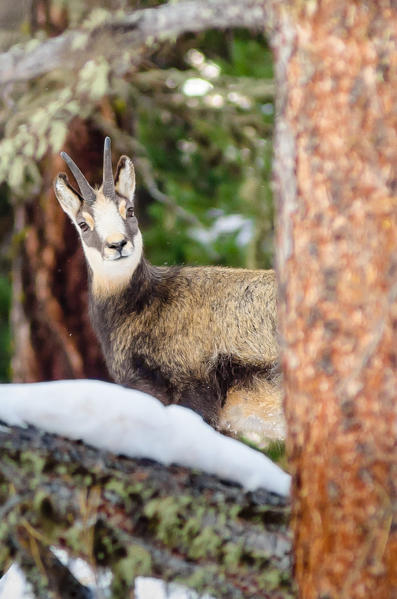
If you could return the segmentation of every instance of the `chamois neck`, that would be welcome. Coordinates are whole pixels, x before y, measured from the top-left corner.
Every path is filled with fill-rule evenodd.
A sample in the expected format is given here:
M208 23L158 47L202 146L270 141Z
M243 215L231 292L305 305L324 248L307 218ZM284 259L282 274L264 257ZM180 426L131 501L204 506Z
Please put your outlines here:
M130 313L134 312L138 314L155 302L159 301L163 303L167 301L174 285L173 282L178 278L181 267L177 266L171 267L160 267L152 265L142 256L140 261L134 272L130 278L128 285L110 295L105 296L95 293L91 285L90 302L92 308L105 319L110 317L113 309L119 317L122 313Z

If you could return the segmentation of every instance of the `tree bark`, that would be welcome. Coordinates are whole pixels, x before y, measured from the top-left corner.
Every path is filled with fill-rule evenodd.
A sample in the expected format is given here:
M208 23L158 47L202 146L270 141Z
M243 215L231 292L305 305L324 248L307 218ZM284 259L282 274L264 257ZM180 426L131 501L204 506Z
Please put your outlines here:
M14 349L12 361L12 377L14 382L31 382L69 378L90 378L109 379L99 346L91 327L88 315L88 298L85 262L80 242L72 225L58 205L51 185L57 173L66 169L60 157L48 155L42 162L43 182L41 195L15 207L15 226L14 237L17 241L18 249L14 254L13 269L13 297L11 318L14 335ZM76 156L87 177L93 180L100 179L103 139L90 123L76 119L71 125L65 148L71 155Z
M291 543L287 525L289 508L283 499L266 491L244 492L239 486L221 481L212 476L177 466L166 467L148 460L134 460L118 457L35 430L2 427L0 432L1 462L0 467L1 531L0 568L10 559L19 561L33 583L37 597L58 596L59 588L63 588L63 596L85 597L87 590L72 577L52 554L50 547L63 547L69 555L84 558L95 570L110 569L113 575L112 597L124 599L133 588L134 577L138 575L160 576L165 580L176 580L201 591L207 591L214 596L230 599L256 596L278 599L292 597L294 593L291 577Z
M278 188L278 237L277 252L280 286L280 314L285 380L289 454L294 475L293 504L296 574L301 598L370 598L385 599L397 596L397 452L396 433L397 411L397 129L397 4L388 1L359 3L336 0L306 3L288 2L278 16L278 30L273 39L279 92L276 140L276 176Z

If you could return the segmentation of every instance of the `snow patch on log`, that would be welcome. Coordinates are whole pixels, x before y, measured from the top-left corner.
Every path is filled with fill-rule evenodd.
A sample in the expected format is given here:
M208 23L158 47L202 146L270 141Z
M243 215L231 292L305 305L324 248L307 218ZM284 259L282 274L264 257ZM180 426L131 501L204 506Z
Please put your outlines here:
M13 563L1 579L0 580L0 599L35 599L33 592L22 571L16 563Z
M247 490L263 488L283 496L289 495L291 477L260 452L217 432L204 422L200 416L189 409L176 405L164 406L154 397L136 390L128 389L114 384L91 380L71 380L41 383L0 385L0 419L9 425L23 426L32 425L47 432L82 441L97 448L132 457L147 457L167 465L174 463L191 468L199 469L224 479L239 483Z
M138 577L135 579L134 592L136 599L215 599L208 594L202 595L184 586L173 583L168 583L160 579L145 577ZM0 599L35 599L32 589L27 581L23 572L15 562L0 580ZM72 571L81 584L85 584L92 592L94 597L106 597L110 596L110 578L106 587L101 587L98 594L97 576L87 563L82 560L74 560ZM68 566L71 566L68 560L64 560Z
M136 599L216 599L212 596L207 594L203 595L200 595L196 592L181 585L173 583L168 583L162 580L158 579L143 577L137 577L135 580L135 588L134 588Z

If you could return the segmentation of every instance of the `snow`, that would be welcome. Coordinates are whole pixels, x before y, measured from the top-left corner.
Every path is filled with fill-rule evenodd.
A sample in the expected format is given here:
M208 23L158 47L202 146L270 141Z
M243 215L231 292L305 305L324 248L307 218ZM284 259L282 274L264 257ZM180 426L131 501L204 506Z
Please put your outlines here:
M188 78L184 83L182 87L182 92L187 96L203 96L209 92L214 86L208 81L204 79L200 78Z
M27 581L23 573L17 564L12 564L5 574L0 580L0 599L34 599L31 587Z
M254 228L252 220L239 214L233 214L225 215L222 210L215 213L216 218L210 228L206 229L194 228L189 229L191 237L204 245L214 243L222 235L237 233L236 242L239 247L245 247L252 240ZM214 214L214 210L210 212Z
M51 551L59 560L72 574L80 583L91 590L93 595L93 599L101 599L110 597L110 590L113 576L111 570L102 568L98 568L94 569L88 562L83 559L70 556L66 550L55 546L51 546ZM141 599L145 599L143 596Z
M136 599L214 599L213 597L207 594L203 595L198 595L198 593L181 585L173 583L167 583L162 580L144 577L137 577L135 580L135 593Z
M0 420L10 425L25 426L30 424L40 429L72 439L79 439L89 445L131 457L147 457L167 465L174 463L207 472L221 478L239 483L247 490L263 488L284 496L289 494L290 476L260 452L217 432L208 425L195 412L177 405L164 406L155 398L147 394L110 383L92 380L70 380L42 383L0 385Z
M200 595L193 590L180 584L168 583L160 579L138 576L134 582L134 597L137 599L215 599L208 594ZM110 597L110 592L111 576L109 576L106 585L102 584L98 587L95 573L89 565L81 559L77 560L70 560L65 551L61 550L53 551L61 561L69 567L75 577L84 585L89 588L92 592L93 599L106 599ZM27 581L23 572L15 562L0 580L0 599L35 599L30 585Z

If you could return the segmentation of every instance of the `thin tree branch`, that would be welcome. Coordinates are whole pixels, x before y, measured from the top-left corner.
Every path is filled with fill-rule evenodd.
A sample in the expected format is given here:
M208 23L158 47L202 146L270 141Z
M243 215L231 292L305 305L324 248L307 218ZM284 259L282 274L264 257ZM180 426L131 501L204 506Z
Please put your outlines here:
M176 37L187 32L198 32L214 28L246 28L258 31L263 30L264 24L269 22L269 4L262 0L186 0L181 2L168 4L136 11L127 15L122 19L115 19L91 29L70 31L42 43L33 49L14 48L0 55L0 86L11 82L26 81L56 69L77 69L85 63L88 57L101 56L110 61L115 60L127 50L133 59L141 49L152 47L156 44Z

